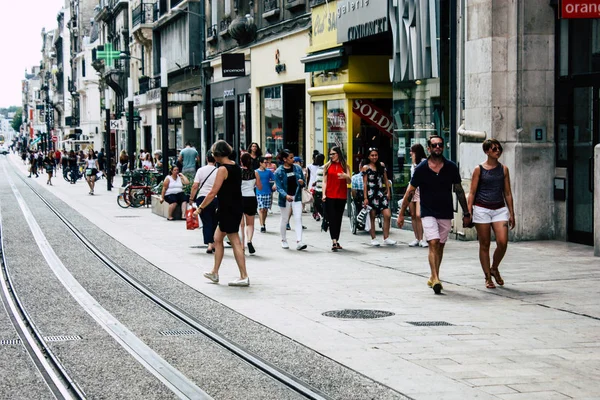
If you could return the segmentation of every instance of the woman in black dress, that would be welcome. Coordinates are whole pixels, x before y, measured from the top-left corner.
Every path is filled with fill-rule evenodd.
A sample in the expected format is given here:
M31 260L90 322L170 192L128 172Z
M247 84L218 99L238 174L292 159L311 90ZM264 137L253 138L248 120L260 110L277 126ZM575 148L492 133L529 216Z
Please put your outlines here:
M219 282L218 272L223 258L224 250L223 240L226 235L233 249L234 256L240 272L239 278L229 282L229 286L250 286L249 278L247 274L244 251L238 232L243 213L242 204L241 179L241 168L233 161L229 157L232 152L232 148L226 141L220 140L213 145L211 150L216 161L220 165L212 188L194 213L196 215L200 214L204 208L208 206L217 195L219 206L217 213L218 226L214 235L214 265L211 272L204 273L204 277L215 283Z

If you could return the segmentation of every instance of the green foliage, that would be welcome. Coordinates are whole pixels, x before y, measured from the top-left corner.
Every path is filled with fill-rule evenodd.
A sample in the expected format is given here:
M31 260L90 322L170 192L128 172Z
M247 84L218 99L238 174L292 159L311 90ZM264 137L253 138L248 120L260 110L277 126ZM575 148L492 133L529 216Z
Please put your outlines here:
M19 132L22 122L22 108L18 108L16 111L16 112L11 124L12 128L16 131Z

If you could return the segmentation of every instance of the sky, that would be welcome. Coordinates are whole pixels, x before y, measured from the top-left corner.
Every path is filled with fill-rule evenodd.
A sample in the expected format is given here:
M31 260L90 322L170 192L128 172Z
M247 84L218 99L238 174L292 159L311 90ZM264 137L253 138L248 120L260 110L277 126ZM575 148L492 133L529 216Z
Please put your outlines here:
M2 0L0 6L0 109L14 105L21 106L21 82L24 78L25 70L31 73L32 66L39 65L42 58L41 52L42 44L41 31L44 26L48 30L56 29L57 25L56 16L65 4L65 0Z

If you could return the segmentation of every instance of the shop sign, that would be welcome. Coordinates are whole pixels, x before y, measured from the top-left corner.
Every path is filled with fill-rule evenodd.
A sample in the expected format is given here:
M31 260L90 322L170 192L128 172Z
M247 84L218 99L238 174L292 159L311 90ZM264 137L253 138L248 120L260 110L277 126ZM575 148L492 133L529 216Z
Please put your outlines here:
M161 103L161 90L162 89L158 88L156 89L152 89L147 92L146 91L147 104L156 104Z
M600 18L600 0L561 0L561 18L567 19L580 18Z
M337 1L330 1L313 8L311 13L312 23L312 43L309 52L313 52L338 46L337 35Z
M245 55L242 53L230 53L221 55L222 69L222 77L237 77L246 75L245 66Z
M235 89L233 88L231 89L227 89L223 91L223 97L233 97L235 94Z
M343 43L355 40L385 32L388 30L388 0L341 0L337 2L337 43Z
M393 121L390 115L386 113L371 102L363 99L358 99L353 101L353 112L358 115L364 120L375 127L381 132L389 137L393 137Z

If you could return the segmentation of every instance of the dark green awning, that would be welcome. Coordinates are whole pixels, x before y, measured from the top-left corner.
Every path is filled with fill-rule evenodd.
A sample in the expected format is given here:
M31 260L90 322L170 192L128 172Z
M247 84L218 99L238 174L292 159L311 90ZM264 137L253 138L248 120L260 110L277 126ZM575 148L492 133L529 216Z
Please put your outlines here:
M344 58L340 57L333 58L319 61L309 62L305 63L305 72L310 72L327 71L339 69L343 63L343 59Z

